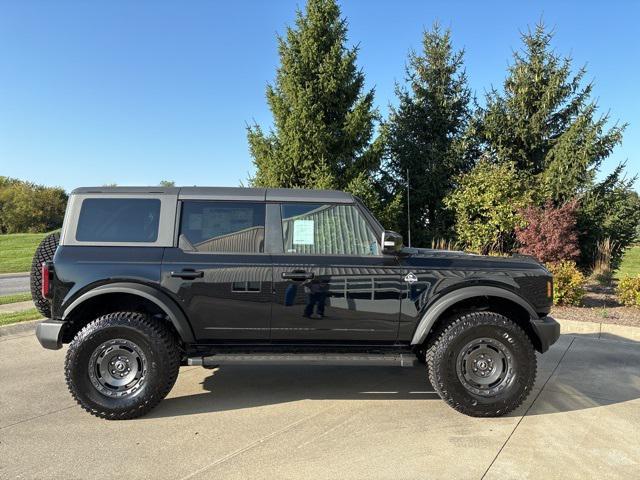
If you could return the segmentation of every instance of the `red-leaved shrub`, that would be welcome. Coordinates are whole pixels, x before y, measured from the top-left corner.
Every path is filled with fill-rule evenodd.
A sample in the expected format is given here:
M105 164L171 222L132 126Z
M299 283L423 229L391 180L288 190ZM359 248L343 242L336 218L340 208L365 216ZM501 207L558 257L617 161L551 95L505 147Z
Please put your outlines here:
M516 228L516 237L521 246L519 252L525 254L532 255L542 262L547 263L559 262L565 260L576 260L580 253L578 245L578 238L576 226L578 202L574 200L559 207L554 207L551 202L547 202L543 208L531 206L524 209L520 212L526 226Z

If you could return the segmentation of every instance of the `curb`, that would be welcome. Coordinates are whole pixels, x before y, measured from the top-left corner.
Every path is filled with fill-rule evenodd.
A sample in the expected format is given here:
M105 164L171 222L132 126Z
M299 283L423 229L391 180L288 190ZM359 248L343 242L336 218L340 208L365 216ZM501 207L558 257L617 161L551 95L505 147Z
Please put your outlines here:
M561 324L561 334L568 335L579 335L583 337L590 337L594 339L602 339L629 342L640 342L640 327L604 323L600 322L586 322L571 320L555 319Z
M3 326L0 326L0 337L12 335L26 332L30 332L35 333L35 327L44 319L38 319L36 320L31 320Z

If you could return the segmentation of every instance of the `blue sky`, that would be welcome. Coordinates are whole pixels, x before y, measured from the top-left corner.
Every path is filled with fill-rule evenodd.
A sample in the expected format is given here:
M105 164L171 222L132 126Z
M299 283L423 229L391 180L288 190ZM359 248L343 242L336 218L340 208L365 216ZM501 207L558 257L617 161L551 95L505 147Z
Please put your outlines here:
M245 181L253 169L246 142L245 125L254 121L268 127L272 119L264 98L266 83L273 80L278 62L275 36L293 22L296 6L304 6L304 1L108 2L0 0L0 174L64 188L111 183L126 185L155 184L166 178L183 185L237 185ZM479 98L491 85L500 86L513 50L519 48L519 32L541 19L556 29L555 48L559 53L572 55L576 66L586 63L602 113L609 110L612 121L629 122L624 141L603 166L604 173L625 159L630 174L640 173L640 74L637 22L640 17L640 2L494 2L342 0L341 5L349 24L349 42L360 44L359 65L365 72L368 88L375 87L377 104L384 115L394 99L394 82L402 80L407 51L420 46L421 32L436 20L452 29L454 45L466 49L466 66L471 88Z

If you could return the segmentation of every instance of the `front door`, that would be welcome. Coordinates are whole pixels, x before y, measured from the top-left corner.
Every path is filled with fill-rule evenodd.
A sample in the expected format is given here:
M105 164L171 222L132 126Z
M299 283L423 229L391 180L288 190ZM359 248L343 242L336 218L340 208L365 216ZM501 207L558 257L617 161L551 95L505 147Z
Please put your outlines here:
M186 201L182 202L178 248L166 248L162 270L162 285L176 295L190 320L197 340L201 343L223 341L268 341L272 299L272 269L270 255L264 252L265 236L265 204L260 202Z
M393 342L397 339L400 306L401 270L395 257L381 255L377 235L357 207L349 204L319 204L285 203L281 205L284 253L272 256L273 263L274 301L271 325L271 337L273 341L352 342Z

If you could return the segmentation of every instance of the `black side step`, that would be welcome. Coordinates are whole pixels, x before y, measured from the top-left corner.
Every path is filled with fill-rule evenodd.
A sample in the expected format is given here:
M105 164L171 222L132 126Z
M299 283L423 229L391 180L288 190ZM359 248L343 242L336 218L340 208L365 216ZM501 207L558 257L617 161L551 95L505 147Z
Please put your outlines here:
M387 366L412 367L419 362L414 353L407 353L370 354L362 353L355 354L327 353L318 353L308 354L304 353L274 354L260 354L218 354L209 356L188 358L187 364L201 366L209 368L222 365L294 365L292 364L347 366Z

